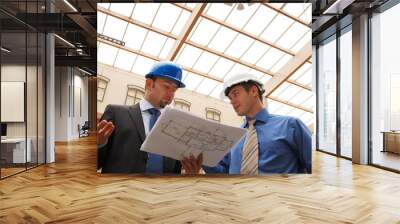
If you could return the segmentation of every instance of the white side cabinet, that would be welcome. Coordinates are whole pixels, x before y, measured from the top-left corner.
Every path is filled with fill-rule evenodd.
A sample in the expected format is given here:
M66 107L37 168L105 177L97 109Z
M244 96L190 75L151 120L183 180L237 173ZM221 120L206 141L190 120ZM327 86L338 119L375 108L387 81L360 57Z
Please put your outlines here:
M12 163L20 163L31 162L31 156L32 156L31 152L32 142L30 138L29 137L25 143L25 138L8 138L6 139L2 139L1 142L2 147L2 151L7 152L5 151L13 152L8 154L10 157L9 159L7 159L10 163L11 161L11 155L12 153ZM26 152L25 149L25 144L27 143Z

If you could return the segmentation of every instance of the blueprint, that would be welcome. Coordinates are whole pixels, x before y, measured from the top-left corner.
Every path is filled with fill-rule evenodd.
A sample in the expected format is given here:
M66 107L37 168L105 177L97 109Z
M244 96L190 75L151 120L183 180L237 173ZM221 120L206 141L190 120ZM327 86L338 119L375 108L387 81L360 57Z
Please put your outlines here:
M142 145L141 150L158 154L172 158L177 160L181 160L185 157L189 157L191 154L197 157L201 153L203 153L203 165L210 166L216 166L230 150L246 133L246 129L225 125L212 121L201 118L187 112L167 107L161 115L153 128Z

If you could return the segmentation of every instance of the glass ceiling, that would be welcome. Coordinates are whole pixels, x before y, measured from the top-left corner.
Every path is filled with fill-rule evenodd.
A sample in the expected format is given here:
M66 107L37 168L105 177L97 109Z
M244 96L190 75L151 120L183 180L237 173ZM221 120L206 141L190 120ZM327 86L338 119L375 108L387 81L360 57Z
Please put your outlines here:
M257 76L261 82L265 83L290 61L303 46L311 40L311 3L255 3L243 4L244 10L237 10L237 4L211 3L206 6L191 30L187 31L188 24L192 19L192 15L202 3L178 4L162 3L98 3L97 29L99 33L120 41L124 41L125 45L111 44L107 41L98 38L98 61L140 75L145 75L154 63L160 60L171 60L181 65L184 70L184 82L188 89L205 95L217 98L222 90L222 81L238 72L249 72ZM268 107L271 113L300 117L308 126L313 122L314 98L311 89L312 75L311 62L306 62L272 93L268 99ZM188 34L180 48L175 46L180 42L185 33Z

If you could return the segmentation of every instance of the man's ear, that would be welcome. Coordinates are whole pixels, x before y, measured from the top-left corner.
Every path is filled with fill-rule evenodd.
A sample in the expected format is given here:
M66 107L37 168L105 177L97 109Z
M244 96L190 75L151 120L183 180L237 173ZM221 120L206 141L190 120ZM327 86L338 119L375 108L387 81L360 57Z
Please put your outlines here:
M145 91L147 89L151 89L153 84L153 79L147 78L145 82Z
M254 96L258 96L258 90L257 86L253 85L250 90L251 90L251 94Z

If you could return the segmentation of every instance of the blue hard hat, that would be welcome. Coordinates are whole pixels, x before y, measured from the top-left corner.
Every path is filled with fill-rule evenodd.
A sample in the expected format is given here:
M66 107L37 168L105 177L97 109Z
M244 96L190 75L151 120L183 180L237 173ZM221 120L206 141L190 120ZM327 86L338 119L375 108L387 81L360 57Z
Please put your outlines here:
M175 81L177 84L178 88L182 88L186 86L185 85L181 80L182 80L182 70L178 65L171 62L161 62L155 64L150 71L145 77L147 78L156 77L166 78Z

